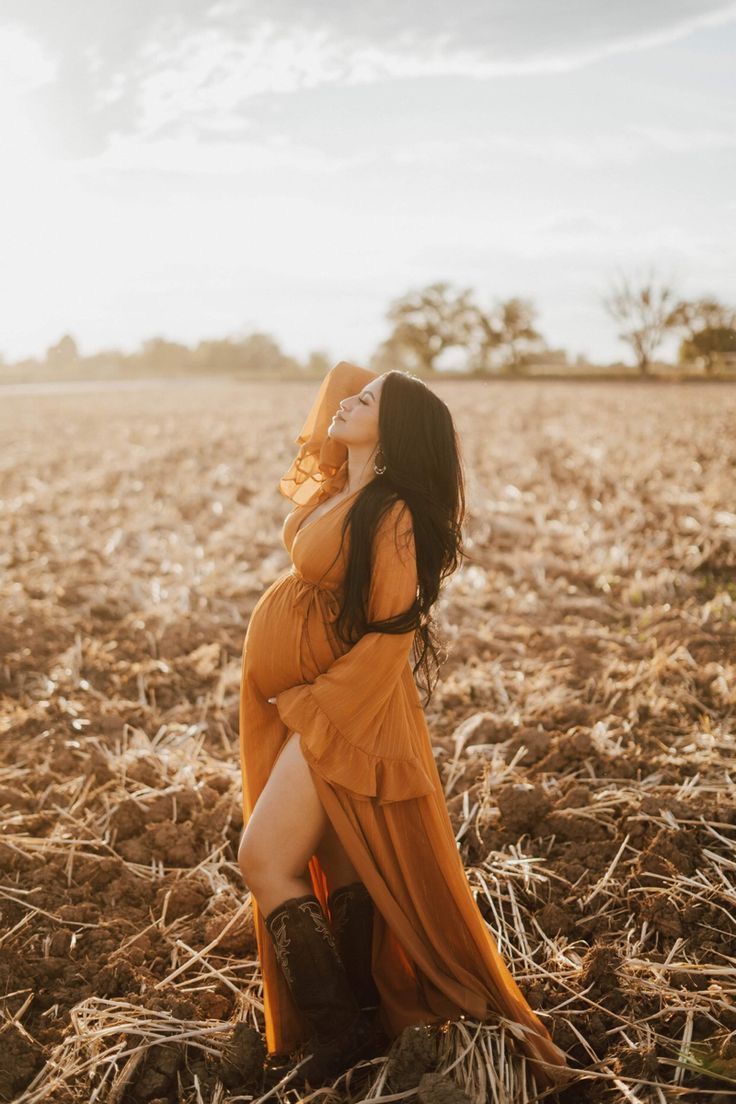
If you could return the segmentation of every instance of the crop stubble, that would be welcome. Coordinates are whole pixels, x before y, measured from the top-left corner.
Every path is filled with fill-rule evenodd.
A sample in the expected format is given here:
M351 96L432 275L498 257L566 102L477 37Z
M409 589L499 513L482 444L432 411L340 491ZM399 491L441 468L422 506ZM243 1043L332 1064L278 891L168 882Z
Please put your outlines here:
M543 383L441 383L433 384L457 416L468 476L467 549L471 557L449 583L436 610L449 653L427 715L450 812L476 898L522 988L587 1077L574 1087L574 1100L676 1100L685 1086L713 1090L736 1083L736 870L735 713L736 679L736 396L728 386ZM0 657L3 733L0 782L0 943L4 1015L0 1099L71 1101L106 1100L215 1099L235 1020L260 1026L261 999L250 909L235 860L241 821L237 704L242 643L249 613L263 589L289 562L278 535L288 505L275 490L315 384L214 382L205 387L173 381L144 391L6 397L0 405L2 515ZM452 1072L473 1096L482 1075L467 1056ZM678 1053L701 1074L676 1065Z

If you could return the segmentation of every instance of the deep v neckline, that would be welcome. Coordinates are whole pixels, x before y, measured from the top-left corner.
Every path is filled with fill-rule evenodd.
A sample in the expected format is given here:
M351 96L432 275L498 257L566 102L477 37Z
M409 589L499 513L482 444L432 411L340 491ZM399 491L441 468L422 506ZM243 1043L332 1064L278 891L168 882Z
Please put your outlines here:
M323 503L316 503L309 509L309 513L301 521L294 533L293 541L301 533L310 527L311 524L315 524L327 516L334 511L338 510L343 503L348 501L357 493L357 490L344 498L336 505L327 510L312 522L307 521L315 508Z

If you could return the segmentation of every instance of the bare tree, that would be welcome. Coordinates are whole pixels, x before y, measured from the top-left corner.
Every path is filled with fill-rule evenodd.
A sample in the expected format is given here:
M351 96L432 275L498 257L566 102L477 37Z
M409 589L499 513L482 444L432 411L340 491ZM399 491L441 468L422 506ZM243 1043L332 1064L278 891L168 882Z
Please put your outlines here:
M669 284L658 281L654 274L650 274L638 287L627 277L622 275L603 299L603 305L620 328L618 337L632 347L641 375L648 374L654 354L661 344L667 331L675 326L676 295Z
M471 298L472 290L453 291L448 282L439 282L413 291L391 303L386 316L393 325L393 330L384 346L384 353L388 347L398 353L422 374L431 374L436 371L436 361L443 351L452 347L468 347L477 326L478 310Z

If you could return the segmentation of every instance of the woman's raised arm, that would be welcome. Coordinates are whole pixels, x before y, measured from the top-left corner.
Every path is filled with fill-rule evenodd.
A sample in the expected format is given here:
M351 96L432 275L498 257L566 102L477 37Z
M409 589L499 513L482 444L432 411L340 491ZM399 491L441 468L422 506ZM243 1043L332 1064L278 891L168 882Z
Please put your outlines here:
M300 449L278 484L279 491L298 506L312 503L315 496L321 497L322 492L329 494L338 475L347 460L347 446L328 435L329 425L342 400L358 392L368 383L377 377L377 373L341 360L323 378L308 414L296 439Z

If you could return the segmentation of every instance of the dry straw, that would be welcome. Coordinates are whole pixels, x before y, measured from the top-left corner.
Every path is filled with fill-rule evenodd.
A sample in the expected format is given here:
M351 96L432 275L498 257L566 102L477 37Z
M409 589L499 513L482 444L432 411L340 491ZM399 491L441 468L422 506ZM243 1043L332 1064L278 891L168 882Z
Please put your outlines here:
M469 461L468 549L473 556L448 584L439 607L450 656L427 714L440 775L466 869L480 908L519 984L580 1073L579 1100L660 1104L736 1093L736 516L733 512L736 403L729 390L659 388L656 403L634 401L630 389L612 384L560 388L540 381L531 388L483 387L442 384L454 409ZM247 617L263 588L289 563L277 537L284 510L273 490L294 419L270 386L213 384L212 391L102 395L13 400L0 409L5 446L0 493L7 536L0 551L2 742L0 762L0 965L4 997L0 1041L0 1089L19 1104L113 1104L160 1099L203 1104L258 1099L220 1077L236 1025L262 1029L262 995L250 905L235 859L242 820L236 718L242 641ZM435 1030L436 1062L409 1087L396 1088L396 1064L383 1055L303 1099L409 1100L453 1082L473 1101L509 1104L537 1099L511 1024L461 1020ZM269 1099L296 1099L286 1081Z

